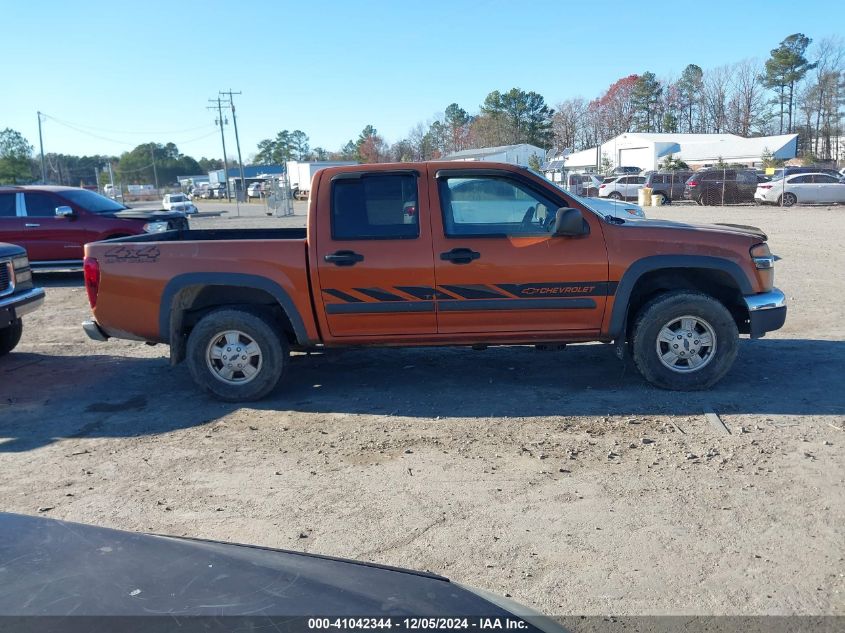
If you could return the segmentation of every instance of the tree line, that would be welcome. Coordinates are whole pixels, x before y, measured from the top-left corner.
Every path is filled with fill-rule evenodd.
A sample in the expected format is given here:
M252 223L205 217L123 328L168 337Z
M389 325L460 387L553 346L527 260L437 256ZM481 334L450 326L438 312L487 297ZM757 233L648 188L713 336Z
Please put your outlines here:
M626 132L709 133L731 133L746 137L798 133L800 154L814 160L830 160L834 155L836 139L843 134L843 106L845 102L845 46L841 37L829 37L812 46L812 38L798 32L783 39L764 61L750 59L706 70L695 64L688 64L676 78L659 78L651 71L623 76L592 100L577 96L562 101L552 110L541 94L516 88L489 93L473 115L454 102L432 121L416 123L405 137L389 145L372 124L365 127L359 135L334 152L321 148L309 149L307 135L298 130L292 133L286 131L259 144L259 158L355 160L365 162L432 160L464 149L524 143L558 151L568 148L575 151L590 148Z
M746 136L798 133L800 154L813 160L831 160L843 131L845 96L845 45L839 35L815 42L798 32L783 39L764 61L749 59L707 70L691 62L675 77L659 78L651 71L622 76L595 98L571 97L551 108L539 93L518 88L491 91L473 114L455 102L432 120L415 124L403 138L389 144L372 123L335 151L310 146L309 136L301 130L284 130L258 143L256 152L248 162L258 165L280 164L288 160L352 160L365 163L393 161L401 162L435 159L465 149L527 143L546 149L587 149L625 132L730 133ZM129 183L173 183L177 175L200 174L224 166L220 159L195 159L180 152L174 143L145 143L119 156L76 156L60 154L45 154L46 180L63 184L93 183L98 165L112 164L117 179ZM40 162L34 160L32 146L18 132L8 129L0 132L0 184L31 182L40 178Z

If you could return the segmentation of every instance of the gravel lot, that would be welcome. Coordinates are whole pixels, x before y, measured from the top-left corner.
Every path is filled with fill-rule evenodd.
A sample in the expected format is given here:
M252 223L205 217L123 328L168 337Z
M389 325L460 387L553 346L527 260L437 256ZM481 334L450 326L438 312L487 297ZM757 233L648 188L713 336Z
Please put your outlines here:
M734 370L711 392L688 394L657 391L617 360L610 347L596 344L571 346L562 352L538 352L530 348L354 350L295 356L288 383L270 399L250 407L220 404L197 392L184 366L170 368L165 347L119 341L89 342L78 325L90 313L80 275L41 275L37 280L49 289L45 307L28 318L19 350L0 362L0 508L126 529L254 543L429 570L533 605L550 614L845 614L845 389L845 304L842 275L845 270L845 208L703 208L678 205L650 210L653 217L752 224L767 231L778 261L776 283L790 299L786 328L757 341L744 340ZM303 204L293 218L268 218L257 204L242 208L241 219L231 219L230 206L202 201L201 212L224 211L192 220L195 226L303 225ZM731 432L719 432L704 415L715 411Z

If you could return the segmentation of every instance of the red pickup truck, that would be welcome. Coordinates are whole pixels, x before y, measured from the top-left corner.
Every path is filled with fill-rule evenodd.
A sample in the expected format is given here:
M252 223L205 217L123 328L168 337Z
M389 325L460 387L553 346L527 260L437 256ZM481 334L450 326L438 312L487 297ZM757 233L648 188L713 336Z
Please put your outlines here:
M429 345L561 344L592 341L615 342L620 355L629 349L638 368L649 382L668 389L703 389L721 379L735 360L740 332L756 338L783 325L786 314L785 296L773 286L773 257L759 228L728 225L704 226L606 216L528 169L495 163L432 162L333 167L316 173L312 184L307 229L182 230L112 240L86 245L85 282L95 318L83 326L96 341L116 337L170 344L172 363L186 359L196 383L220 399L236 401L262 398L276 386L288 364L289 350L330 346L369 345L388 346Z

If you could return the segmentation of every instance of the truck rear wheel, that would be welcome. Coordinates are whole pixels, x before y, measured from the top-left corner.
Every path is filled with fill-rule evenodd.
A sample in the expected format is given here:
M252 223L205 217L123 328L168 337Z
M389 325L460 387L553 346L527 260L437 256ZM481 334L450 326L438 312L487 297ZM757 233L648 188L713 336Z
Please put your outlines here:
M188 339L186 356L192 377L199 386L218 399L229 402L243 402L261 399L275 388L287 367L289 356L289 347L286 339L279 336L270 319L259 312L254 312L246 308L222 308L205 315L193 329Z
M732 315L722 303L707 295L691 291L680 291L662 294L644 306L637 315L633 330L632 345L633 359L638 369L647 381L660 388L672 390L700 390L710 388L730 370L738 352L738 330Z
M17 321L2 329L0 329L0 356L4 356L10 352L16 347L20 340L22 335L22 320L17 318Z

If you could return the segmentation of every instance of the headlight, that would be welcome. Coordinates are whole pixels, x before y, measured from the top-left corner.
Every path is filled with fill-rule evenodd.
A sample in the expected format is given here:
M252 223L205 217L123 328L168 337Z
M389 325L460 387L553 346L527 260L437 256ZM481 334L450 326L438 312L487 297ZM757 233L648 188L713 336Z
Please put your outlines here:
M154 233L163 232L168 230L168 222L164 221L159 221L155 222L146 223L143 227L144 231L148 233Z
M640 218L645 218L644 211L640 208L633 207L635 208L626 208L625 211L630 215Z
M12 259L14 269L19 270L24 269L29 267L29 261L27 256L19 256Z

